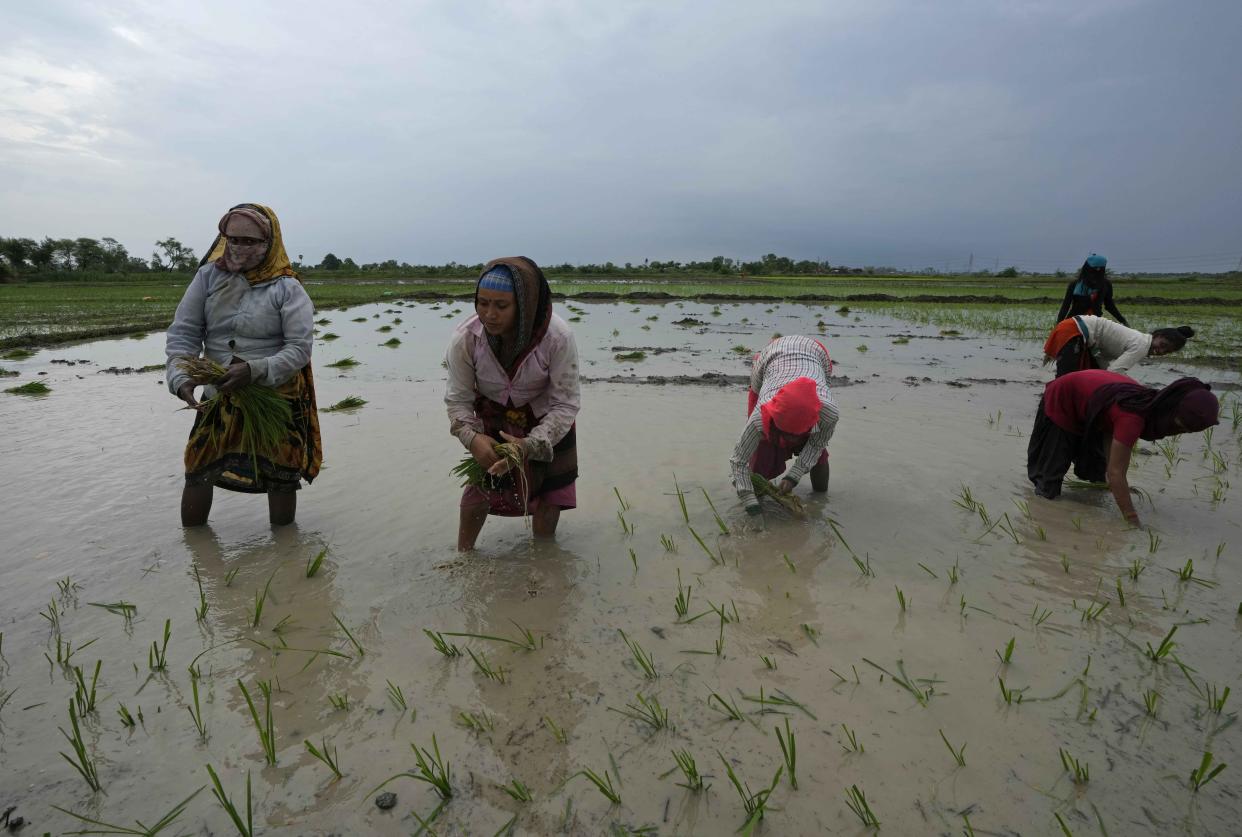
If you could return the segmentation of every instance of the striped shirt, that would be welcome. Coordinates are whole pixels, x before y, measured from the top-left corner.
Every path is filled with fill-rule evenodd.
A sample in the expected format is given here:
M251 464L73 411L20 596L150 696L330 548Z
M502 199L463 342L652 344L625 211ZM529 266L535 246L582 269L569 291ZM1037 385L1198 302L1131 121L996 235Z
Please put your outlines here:
M831 374L831 362L824 348L815 339L796 335L775 339L755 357L751 375L750 390L759 396L754 408L750 413L730 461L733 483L743 506L751 507L759 504L754 494L749 463L763 437L762 417L759 407L771 400L783 386L800 377L805 377L815 381L817 395L821 403L819 418L800 454L782 477L796 484L814 465L833 434L840 413L830 394L827 381Z

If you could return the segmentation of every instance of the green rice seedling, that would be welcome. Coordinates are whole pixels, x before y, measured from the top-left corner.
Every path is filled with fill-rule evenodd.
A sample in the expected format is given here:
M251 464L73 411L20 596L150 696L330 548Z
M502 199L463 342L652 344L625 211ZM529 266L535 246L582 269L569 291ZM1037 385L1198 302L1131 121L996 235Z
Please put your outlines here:
M1072 833L1059 813L1054 812L1054 816L1063 834L1063 837L1073 837Z
M313 578L319 571L327 555L328 549L325 547L314 556L308 560L306 571L306 578Z
M322 408L321 412L335 412L354 411L361 408L368 403L365 399L351 395L326 408Z
M818 640L818 631L807 623L802 623L800 626L803 632L812 643L817 646L819 645Z
M51 807L84 823L98 827L103 830L94 829L65 832L71 835L99 835L103 834L134 835L141 837L154 837L172 825L181 815L190 802L206 787L201 785L197 790L169 811L161 818L149 826L139 820L135 821L136 827L123 826L78 814L55 805Z
M61 612L54 600L50 600L48 606L44 611L40 611L39 615L45 619L49 624L53 632L58 635L60 634L60 618Z
M448 642L440 633L432 631L428 629L423 629L423 631L433 643L436 651L447 658L452 658L461 656L461 651L459 647L454 644Z
M783 553L782 557L786 565L792 574L797 574L797 568L793 561L789 557L787 553Z
M199 605L195 610L196 621L205 621L206 615L209 608L209 603L204 592L198 568L194 566L193 571L198 591L199 599Z
M213 785L212 793L228 815L234 826L238 830L240 837L253 837L253 812L250 771L247 771L246 782L245 813L244 818L226 793L218 776L210 764L205 766Z
M71 666L71 659L73 654L83 650L98 641L98 638L94 638L77 647L73 646L72 641L64 640L60 634L56 634L56 663L66 666ZM51 658L48 654L44 653L45 658L51 662Z
M1082 525L1083 521L1081 515L1076 515L1071 518L1071 522L1074 527L1076 531L1082 531Z
M331 341L339 339L339 335L331 332L328 332L320 335L320 339L324 341Z
M1015 701L1020 704L1022 704L1024 689L1008 689L1003 678L997 677L1001 694L1003 699L1007 705L1011 705Z
M711 786L705 785L703 775L699 773L695 759L688 750L671 750L675 763L675 767L660 777L661 779L679 769L685 781L676 783L679 786L696 793L706 791Z
M390 680L386 680L387 686L387 694L391 703L398 709L403 712L408 711L408 705L402 689L399 685L395 684Z
M563 745L567 743L567 735L562 728L557 725L550 717L544 715L543 721L553 735L554 739L559 743Z
M74 666L73 670L75 685L75 692L74 699L79 715L83 716L96 710L96 695L97 683L101 668L102 660L97 660L89 687L87 686L81 666Z
M614 486L613 489L614 493L617 498L622 513L629 511L632 507L625 500L620 493L618 487Z
M634 351L614 354L614 360L619 362L634 361L643 361L646 357L646 352L639 350Z
M674 604L675 611L679 621L685 618L688 610L692 590L692 586L683 586L679 568L677 569L678 591Z
M1212 767L1213 753L1205 751L1199 766L1191 771L1189 780L1193 791L1197 793L1201 788L1226 769L1227 765L1222 763Z
M1215 557L1219 560L1227 544L1223 541L1217 545L1215 552Z
M659 677L652 655L644 650L638 643L630 639L624 631L618 628L618 632L631 652L632 658L643 674L646 679L655 679Z
M661 534L660 539L661 544L668 553L677 553L677 548L675 542L671 537L665 534Z
M862 576L875 578L875 573L871 566L869 555L867 556L865 561L859 558L855 555L851 555L852 559Z
M621 805L621 797L614 787L608 770L606 769L602 777L589 768L584 768L578 775L582 775L596 787L598 791L614 805Z
M276 765L275 734L271 703L271 681L256 681L265 702L265 709L263 719L261 720L253 699L240 678L237 682L246 702L259 737L266 761L270 765Z
M740 721L744 720L744 716L734 700L723 697L716 692L712 692L708 699L708 705L725 715L728 720Z
M806 518L805 506L799 498L791 493L785 493L781 491L762 475L752 472L751 477L753 489L757 497L768 497L775 501L793 515L800 518Z
M337 750L335 746L328 746L326 737L321 739L321 744L318 748L308 739L304 739L304 746L311 755L322 762L331 770L335 777L334 781L344 778L339 766Z
M1149 689L1144 692L1143 697L1146 714L1154 717L1156 714L1158 702L1160 699L1160 694L1154 690Z
M187 710L192 718L200 739L206 739L207 735L207 727L201 710L198 683L198 677L191 676L192 706L187 706Z
M522 626L513 620L509 620L519 632L519 637L515 639L497 636L465 632L441 632L445 636L449 636L469 638L504 643L529 651L534 651L542 646L542 641L536 641L532 631Z
M1118 598L1119 607L1126 607L1126 600L1120 577L1115 580L1115 588Z
M863 661L885 674L895 683L901 686L911 693L920 705L926 706L932 693L931 687L920 687L918 678L911 678L905 673L903 660L897 660L898 675L891 672L866 658ZM931 682L925 680L921 682Z
M718 512L713 502L705 489L701 487L702 493L712 512L719 529L723 535L728 535L729 531L728 527Z
M1013 503L1022 514L1028 521L1031 520L1031 514L1028 502L1020 499L1014 498Z
M688 525L687 527L693 537L714 564L724 564L724 560L722 556L717 556L706 544L701 537L693 527Z
M1064 748L1059 748L1060 757L1065 770L1071 774L1074 784L1079 785L1086 785L1089 781L1089 765L1080 761L1074 757Z
M962 483L955 500L954 504L963 509L972 513L976 510L977 504L973 496L972 490L966 484Z
M50 386L40 381L27 382L28 383L6 389L5 393L27 396L40 396L49 394L52 390Z
M780 689L775 690L773 695L767 695L762 685L757 696L741 693L741 697L746 701L758 703L761 707L758 713L763 714L779 711L768 709L768 705L784 708L792 708L797 709L805 714L813 720L817 720L816 716L803 704Z
M392 331L392 326L387 324L381 326L377 328L377 332L382 333L387 333Z
M999 528L1013 539L1015 544L1021 544L1020 538L1016 532L1007 512L1002 515L1002 517L998 523Z
M381 344L382 347L395 348L401 345L401 339L393 337Z
M7 360L18 361L28 359L36 354L36 351L19 347L10 349L1 354L0 357Z
M869 350L867 344L860 344L855 348L860 352L865 353Z
M466 648L467 653L475 664L477 669L487 678L503 685L507 682L507 672L503 667L499 666L493 668L482 651L477 655L470 648Z
M1146 643L1146 656L1154 662L1162 662L1172 651L1176 647L1176 643L1172 639L1179 625L1172 626L1159 645L1155 649L1151 646L1150 642Z
M900 336L892 340L892 345L905 345L910 343L910 338L906 336Z
M355 367L361 364L351 356L348 356L332 363L326 364L326 367L331 368L346 369Z
M942 730L938 730L940 736L952 755L956 764L960 767L965 765L964 751L968 745L964 744L959 748L954 748L950 743Z
M623 709L608 707L608 711L613 711L626 717L648 726L655 732L669 727L669 710L661 705L658 697L654 696L648 698L636 693L637 704L631 703L626 703Z
M857 556L852 548L842 535L839 522L831 518L826 518L827 523L837 538L850 554L854 557L857 563ZM870 568L869 555L867 559L868 571ZM873 576L875 573L868 573Z
M1070 570L1070 562L1066 553L1061 553L1060 558L1060 564L1065 574L1069 574Z
M1155 554L1162 542L1161 536L1153 530L1149 529L1147 534L1149 539L1149 553Z
M796 743L795 736L791 729L788 718L784 718L784 734L779 726L774 728L782 754L787 776L793 790L798 790L798 785L796 774Z
M1050 618L1052 614L1051 610L1040 608L1037 603L1033 609L1031 616L1032 626L1037 628Z
M270 587L275 575L275 571L270 575L261 592L256 589L254 609L253 612L252 627L257 628L260 622L265 603L270 592Z
M771 656L764 655L760 655L760 658L767 670L777 670L777 665Z
M938 575L932 570L922 563L918 561L917 565L932 577L938 579Z
M855 785L851 785L846 791L846 802L851 811L859 818L865 828L878 828L880 823L870 806L863 792Z
M232 583L239 571L241 567L235 567L227 572L225 576L225 586L228 587L232 585Z
M81 589L81 586L74 582L70 576L66 576L64 580L57 580L56 583L62 597L73 595L77 591Z
M752 833L758 822L764 817L768 800L778 784L784 770L783 766L777 768L772 781L768 787L762 788L757 792L752 792L747 784L738 778L730 763L721 752L717 751L719 757L726 768L727 775L742 802L747 818L739 831L746 834Z
M895 589L901 612L906 612L908 608L908 602L902 590L895 585Z
M348 711L350 707L350 701L348 693L342 692L343 693L329 694L328 697L329 703L335 710L342 711Z
M1111 602L1107 601L1101 602L1089 602L1087 606L1081 613L1081 621L1096 621L1103 612L1107 609Z
M64 738L69 742L74 753L72 758L63 752L59 753L84 779L92 791L99 791L101 787L95 763L88 752L82 736L74 703L71 699L68 705L72 732L72 736L62 728L58 728Z
M508 785L498 785L497 787L516 801L522 803L528 803L533 800L533 796L528 786L515 777L514 777Z
M328 325L332 322L326 318L322 318L315 321L315 324L321 326Z
M128 727L136 727L136 722L132 715L123 702L118 703L117 712L123 726Z
M477 713L464 711L458 713L458 723L467 729L477 734L481 734L485 732L490 732L494 730L494 721L486 711L481 710Z
M162 643L154 640L149 651L148 658L149 668L153 671L161 671L166 670L166 651L170 636L170 628L171 620L166 618L164 629Z
M954 585L958 583L959 579L959 565L957 559L955 562L949 569L948 574L950 585Z
M1208 711L1217 714L1221 713L1231 691L1230 687L1226 686L1222 692L1218 691L1219 686L1205 682L1204 695L1207 705Z
M638 570L638 566L637 557L636 553L633 548L628 548L629 556L633 566L635 572L639 571Z
M351 322L363 323L367 322L367 317L358 317L352 319Z
M333 611L332 615L335 622L342 630L345 634L348 640L357 652L359 657L365 656L365 650L337 615Z
M1041 541L1047 541L1047 534L1045 528L1041 525L1036 525L1035 530L1037 538Z
M684 522L688 525L689 521L688 510L685 501L685 496L679 486L676 476L674 471L673 475L675 487L675 491L683 517Z
M999 650L995 652L1002 664L1007 665L1011 663L1013 653L1016 641L1016 637L1011 637L1006 646L1003 654Z
M856 752L860 753L865 752L865 747L857 740L856 733L842 722L841 727L850 746L841 745L846 752Z

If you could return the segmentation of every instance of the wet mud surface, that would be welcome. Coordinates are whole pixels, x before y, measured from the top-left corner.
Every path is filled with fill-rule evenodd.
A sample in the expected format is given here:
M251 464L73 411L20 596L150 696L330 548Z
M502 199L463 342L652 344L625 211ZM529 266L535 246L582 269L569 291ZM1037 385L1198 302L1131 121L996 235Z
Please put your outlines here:
M452 301L325 310L314 357L321 405L355 394L370 403L356 412L322 415L325 470L299 497L298 524L273 531L262 498L218 492L208 528L183 532L177 523L182 448L191 420L161 383L162 335L49 349L5 366L54 388L39 400L0 395L1 520L0 811L15 805L30 834L84 827L51 805L115 823L153 822L204 783L211 764L236 802L252 779L257 832L411 834L442 802L428 785L405 776L382 788L397 795L390 809L377 806L379 784L416 766L413 746L441 751L454 791L432 824L439 835L493 834L513 820L513 834L607 834L616 826L668 834L732 834L748 819L721 758L756 792L785 764L776 729L796 735L796 790L783 771L755 834L866 834L845 793L860 788L887 834L961 834L968 819L976 834L1059 835L1058 814L1075 834L1235 834L1242 753L1233 699L1211 706L1239 677L1242 525L1230 483L1240 465L1237 429L1227 415L1210 438L1187 436L1164 448L1142 442L1131 477L1148 531L1127 529L1106 492L1076 486L1055 503L1032 496L1023 471L1027 436L1047 369L1039 367L1039 344L979 337L894 344L894 334L938 338L936 330L804 304L583 304L575 327L584 375L578 510L564 513L556 542L533 542L520 519L489 520L473 555L454 552L458 490L448 472L462 457L443 414L441 357L465 304ZM810 519L796 523L771 505L758 532L735 502L726 462L745 418L747 358L777 332L818 334L836 360L841 421L830 447L832 476L826 496L798 487ZM104 791L95 794L64 759L75 664L89 677L100 659L97 706L80 724ZM268 765L238 680L257 698L259 681L271 682L276 764ZM228 817L207 790L192 800L173 832L229 834ZM1227 392L1237 374L1163 362L1141 364L1134 375L1152 385L1195 371ZM696 793L680 786L672 751L689 751L711 789ZM1196 793L1187 780L1206 752L1229 767ZM656 730L632 717L640 695L668 710L668 726ZM614 360L616 345L676 348L632 363ZM307 751L304 741L336 747L342 780ZM607 775L621 801L612 805L580 772ZM197 667L204 738L192 720L191 662ZM166 619L170 626L166 669L149 667ZM619 632L649 654L657 677L647 677ZM1089 766L1089 781L1076 784L1059 751ZM440 632L463 654L442 656L424 631ZM518 779L534 798L520 803L500 788ZM74 647L70 667L57 663L57 636ZM92 604L135 604L131 620ZM1175 626L1173 653L1148 658ZM341 371L325 365L352 355L361 365ZM308 579L307 564L326 548L322 569ZM505 680L488 679L467 648ZM143 721L125 727L120 705ZM689 607L678 615L679 580Z

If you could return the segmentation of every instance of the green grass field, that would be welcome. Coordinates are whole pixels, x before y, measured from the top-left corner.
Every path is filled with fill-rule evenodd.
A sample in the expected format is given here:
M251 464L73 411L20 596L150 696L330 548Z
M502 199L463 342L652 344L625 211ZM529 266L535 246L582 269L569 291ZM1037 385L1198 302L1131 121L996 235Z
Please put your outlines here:
M1047 332L1063 294L1067 279L1051 277L841 276L755 277L670 275L666 280L647 276L587 275L548 276L555 293L587 299L591 295L666 295L677 298L723 297L789 299L808 297L877 309L914 321L1035 337ZM0 348L68 342L99 336L133 334L166 328L190 278L183 275L154 276L146 274L130 278L0 284ZM1198 350L1206 354L1225 354L1237 345L1238 330L1231 323L1242 311L1242 274L1164 278L1119 279L1114 285L1122 312L1136 311L1136 327L1149 328L1171 324L1212 324ZM472 291L473 279L438 279L379 277L346 277L320 272L307 275L306 286L319 309L438 294L466 296Z

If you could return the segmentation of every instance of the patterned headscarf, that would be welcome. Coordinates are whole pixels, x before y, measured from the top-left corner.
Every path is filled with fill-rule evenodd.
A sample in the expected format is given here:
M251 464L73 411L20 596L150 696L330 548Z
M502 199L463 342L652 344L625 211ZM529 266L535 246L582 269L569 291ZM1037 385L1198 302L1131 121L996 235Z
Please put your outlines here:
M493 260L485 265L476 289L476 305L478 289L488 287L483 283L499 280L496 274L508 269L517 308L517 325L516 338L507 344L498 336L486 335L488 342L507 373L511 376L529 352L535 348L546 334L552 315L550 287L543 273L533 260L526 257L504 257Z
M279 220L273 210L263 205L248 203L238 205L230 209L220 220L216 237L199 266L210 261L225 270L237 273L228 256L224 231L231 217L240 215L266 234L268 244L264 258L256 267L243 271L247 280L252 286L282 276L290 276L302 280L294 270L284 247Z

